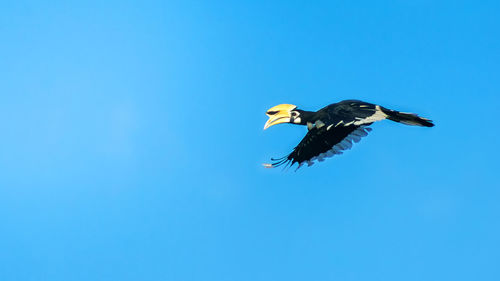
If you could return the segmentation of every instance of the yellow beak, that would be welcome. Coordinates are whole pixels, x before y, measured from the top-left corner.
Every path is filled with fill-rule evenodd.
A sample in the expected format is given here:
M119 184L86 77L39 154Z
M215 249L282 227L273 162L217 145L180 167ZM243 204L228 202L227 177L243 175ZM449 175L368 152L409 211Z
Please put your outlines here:
M297 107L295 105L287 104L280 104L269 109L266 113L266 114L269 118L269 120L265 123L264 130L274 125L284 123L289 123L291 119L291 111Z

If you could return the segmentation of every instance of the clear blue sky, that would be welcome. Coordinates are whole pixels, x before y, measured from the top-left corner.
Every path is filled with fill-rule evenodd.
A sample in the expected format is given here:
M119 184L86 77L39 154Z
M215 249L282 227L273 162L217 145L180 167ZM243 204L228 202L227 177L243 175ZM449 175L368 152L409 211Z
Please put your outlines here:
M144 280L193 281L358 280L500 280L500 186L499 181L500 46L499 1L129 1L5 1L0 4L0 281ZM289 152L305 133L306 128L283 124L263 131L266 109L280 103L293 103L308 111L344 99L360 99L403 111L415 112L436 121L435 128L410 127L388 121L375 124L372 133L345 154L297 172L264 169L259 164Z

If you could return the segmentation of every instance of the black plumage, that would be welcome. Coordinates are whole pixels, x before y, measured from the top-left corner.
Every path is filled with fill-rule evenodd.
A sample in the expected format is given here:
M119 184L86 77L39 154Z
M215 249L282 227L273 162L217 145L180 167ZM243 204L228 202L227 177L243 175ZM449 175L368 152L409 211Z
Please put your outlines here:
M343 150L351 148L353 142L357 142L372 129L368 127L374 122L386 119L411 125L430 127L434 126L431 120L417 116L416 114L399 112L385 108L381 106L357 100L347 100L329 105L315 112L301 110L292 105L281 105L271 108L267 113L270 119L266 125L266 128L275 124L272 123L286 123L283 119L289 116L288 123L300 125L307 125L308 131L305 136L289 155L279 159L273 159L275 162L271 164L265 164L266 167L275 167L287 164L291 165L298 163L299 167L306 163L311 166L315 160L321 161L336 154L341 154ZM280 110L283 106L287 106L288 110ZM275 115L281 115L277 118L271 119ZM274 120L282 120L278 122Z

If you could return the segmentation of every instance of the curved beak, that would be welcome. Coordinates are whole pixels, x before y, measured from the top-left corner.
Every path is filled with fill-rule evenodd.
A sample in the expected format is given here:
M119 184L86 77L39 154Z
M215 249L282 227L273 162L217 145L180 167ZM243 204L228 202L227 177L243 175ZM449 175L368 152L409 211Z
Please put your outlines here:
M289 123L291 119L291 111L297 107L295 105L287 104L280 104L269 109L266 113L266 114L269 118L269 120L265 123L264 130L274 125L284 123Z
M282 123L286 123L290 122L290 115L285 113L281 113L281 112L272 116L267 115L270 117L269 120L265 123L264 130L274 125L280 124Z

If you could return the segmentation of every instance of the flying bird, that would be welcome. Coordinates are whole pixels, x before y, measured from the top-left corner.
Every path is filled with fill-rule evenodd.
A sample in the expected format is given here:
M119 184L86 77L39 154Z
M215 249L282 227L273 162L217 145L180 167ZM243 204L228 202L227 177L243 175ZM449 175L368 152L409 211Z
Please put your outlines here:
M370 125L374 122L387 119L408 125L430 127L434 126L433 121L419 116L415 114L402 112L391 110L381 106L357 100L345 100L340 102L329 105L315 112L302 110L291 104L280 104L269 109L266 114L270 119L265 123L264 130L274 125L284 123L288 123L307 126L308 130L306 135L290 154L284 157L276 159L270 159L275 163L267 164L262 164L267 168L274 168L285 164L291 166L298 162L298 168L305 164L309 166L313 165L315 161L323 162L325 158L333 156L337 154L342 154L342 151L351 148L353 142L358 142L371 131Z

